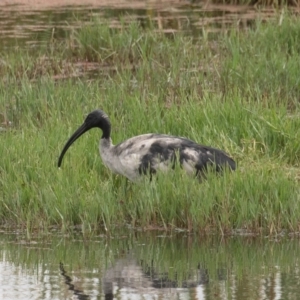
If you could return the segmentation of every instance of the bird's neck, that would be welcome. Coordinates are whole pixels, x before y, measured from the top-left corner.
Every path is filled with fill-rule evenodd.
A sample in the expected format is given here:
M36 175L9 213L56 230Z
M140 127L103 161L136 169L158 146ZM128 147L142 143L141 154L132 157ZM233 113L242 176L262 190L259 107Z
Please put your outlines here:
M107 118L103 118L103 120L101 128L103 133L101 139L106 139L110 140L111 129L111 125L109 119Z
M105 139L107 138L101 138L100 141L99 145L100 155L104 164L105 165L111 170L116 173L122 174L118 162L118 156L116 156L114 149L114 144L113 146L111 138Z
M102 138L100 140L100 150L111 150L109 149L113 148L113 146L112 141L110 137L108 138L103 138L103 135Z

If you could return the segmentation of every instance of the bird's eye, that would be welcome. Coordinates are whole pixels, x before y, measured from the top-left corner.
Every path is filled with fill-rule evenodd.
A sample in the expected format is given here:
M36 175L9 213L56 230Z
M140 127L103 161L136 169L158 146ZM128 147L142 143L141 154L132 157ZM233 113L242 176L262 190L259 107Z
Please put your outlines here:
M91 119L91 115L89 114L88 116L87 114L86 121L90 121Z

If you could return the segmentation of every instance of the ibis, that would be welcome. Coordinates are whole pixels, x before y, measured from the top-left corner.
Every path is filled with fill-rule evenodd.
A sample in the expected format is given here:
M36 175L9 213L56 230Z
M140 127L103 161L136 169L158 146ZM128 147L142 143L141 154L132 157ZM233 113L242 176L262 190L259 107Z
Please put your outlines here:
M111 139L111 124L109 118L106 113L101 110L93 110L86 118L83 124L74 132L65 145L58 159L58 167L61 166L64 155L68 149L79 137L92 128L98 128L102 130L102 134L99 145L100 155L104 163L112 172L123 175L132 181L137 181L140 176L147 174L153 175L158 171L166 171L175 167L176 162L180 163L180 165L188 174L192 174L201 177L208 168L212 168L215 172L221 172L225 168L232 170L236 170L236 163L228 154L221 150L212 147L201 145L193 141L186 138L163 134L152 133L135 136L124 141L114 146Z

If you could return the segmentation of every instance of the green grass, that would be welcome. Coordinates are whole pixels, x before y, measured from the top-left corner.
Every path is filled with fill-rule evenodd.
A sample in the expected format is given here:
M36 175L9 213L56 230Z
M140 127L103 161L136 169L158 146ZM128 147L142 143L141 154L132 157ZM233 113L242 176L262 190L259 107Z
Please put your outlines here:
M65 42L51 41L48 48L40 48L34 52L22 49L1 54L0 75L0 121L4 130L0 131L0 217L2 224L26 228L28 233L37 228L44 229L54 225L66 230L79 223L85 232L91 232L101 227L107 230L127 224L137 227L161 227L167 229L182 228L197 232L217 232L225 234L241 228L249 231L274 233L283 230L298 231L300 218L298 177L299 173L300 136L299 102L300 96L299 81L300 75L299 40L300 20L285 14L283 21L276 20L265 23L258 22L246 32L233 31L221 34L214 40L187 37L181 33L167 37L152 27L144 30L135 22L118 30L96 21L91 25L71 34ZM111 117L113 143L118 143L132 136L149 132L156 132L185 136L198 142L223 149L238 161L238 170L234 173L225 173L222 178L209 173L207 180L201 183L185 175L180 169L170 174L160 174L151 182L146 178L138 184L129 183L126 179L112 174L103 165L98 153L99 130L93 130L85 135L72 146L66 155L61 169L57 169L57 160L63 145L89 112L100 107ZM89 75L72 79L56 80L63 76L73 76L79 64L94 63L100 72L90 80Z

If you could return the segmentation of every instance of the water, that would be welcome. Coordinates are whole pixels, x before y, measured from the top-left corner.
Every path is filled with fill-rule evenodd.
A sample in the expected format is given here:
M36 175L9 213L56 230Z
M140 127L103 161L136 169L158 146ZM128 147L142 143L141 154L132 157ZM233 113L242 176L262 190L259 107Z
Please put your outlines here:
M22 234L4 232L0 234L1 245L0 250L0 299L159 299L269 299L300 299L299 273L300 243L298 239L291 238L280 240L272 238L234 237L221 238L192 236L184 233L167 234L160 232L136 232L129 230L108 236L100 235L91 239L83 239L81 235L65 236L57 232L27 241Z
M0 48L6 49L15 45L22 46L33 47L44 41L49 41L53 38L58 39L62 39L74 29L79 27L88 22L95 17L104 21L108 19L112 26L119 26L121 16L126 20L138 19L142 23L146 23L149 18L156 23L159 29L166 32L175 32L179 30L183 30L194 35L202 34L203 30L208 34L212 34L217 31L226 29L233 26L245 28L251 24L258 13L255 8L248 6L220 5L214 5L200 1L120 1L110 4L105 1L101 2L95 6L79 6L78 1L74 0L74 5L64 6L58 4L64 0L51 2L57 2L57 7L48 7L42 4L47 4L47 1L39 1L40 5L32 7L32 5L23 6L15 5L0 5L0 31L1 39ZM262 9L259 13L262 19L269 18L274 15L274 10L270 9Z

